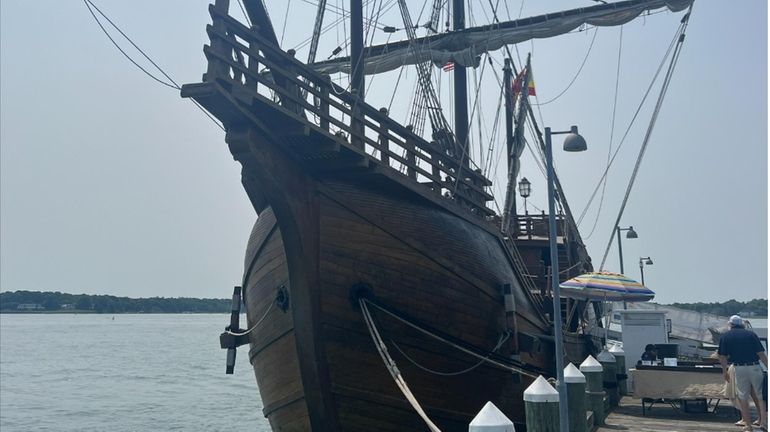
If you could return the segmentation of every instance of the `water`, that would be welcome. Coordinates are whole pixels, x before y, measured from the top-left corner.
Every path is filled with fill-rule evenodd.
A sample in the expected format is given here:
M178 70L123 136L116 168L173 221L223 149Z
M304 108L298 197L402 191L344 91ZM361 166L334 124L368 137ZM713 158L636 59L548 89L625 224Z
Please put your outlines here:
M251 431L266 432L270 430L267 420L263 417L261 401L245 347L239 349L234 375L224 375L225 351L219 348L218 335L229 321L229 315L221 314L117 315L85 314L2 314L0 318L0 428L3 432L24 431L140 431L163 430L204 431Z

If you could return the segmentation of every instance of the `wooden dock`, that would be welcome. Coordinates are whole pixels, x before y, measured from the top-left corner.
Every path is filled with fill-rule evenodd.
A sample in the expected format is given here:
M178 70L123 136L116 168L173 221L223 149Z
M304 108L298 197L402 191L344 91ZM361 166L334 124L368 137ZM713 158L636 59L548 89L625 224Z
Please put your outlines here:
M688 413L675 409L670 405L663 403L655 405L643 415L640 400L625 396L621 401L619 407L613 410L607 418L604 426L598 428L595 432L613 432L617 431L640 432L719 432L741 431L740 427L732 424L739 419L739 415L728 400L722 400L716 412L702 413ZM757 426L756 431L761 431Z

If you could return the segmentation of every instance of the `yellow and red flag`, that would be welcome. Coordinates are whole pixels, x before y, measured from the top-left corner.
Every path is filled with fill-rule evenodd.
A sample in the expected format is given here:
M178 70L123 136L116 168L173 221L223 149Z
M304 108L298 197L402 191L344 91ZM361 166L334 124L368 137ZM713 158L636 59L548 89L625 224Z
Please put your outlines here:
M521 82L524 78L524 76L527 72L527 68L523 68L519 73L515 79L513 83L513 94L515 98L521 90ZM534 82L533 75L531 72L528 75L527 92L528 96L535 96L536 94L535 86Z

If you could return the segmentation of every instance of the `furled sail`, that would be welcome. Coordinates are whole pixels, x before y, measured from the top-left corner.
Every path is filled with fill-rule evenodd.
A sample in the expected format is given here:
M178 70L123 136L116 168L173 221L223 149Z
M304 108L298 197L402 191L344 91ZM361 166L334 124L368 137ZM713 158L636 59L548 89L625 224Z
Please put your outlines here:
M514 44L537 38L548 38L567 33L585 24L596 26L615 26L624 24L644 13L664 8L676 13L689 7L693 0L628 0L619 2L547 14L539 16L433 35L415 39L411 43L420 44L420 56L411 48L409 40L368 47L365 51L366 58L365 73L370 75L390 71L406 65L416 64L421 59L429 58L438 66L442 66L450 62L467 67L477 67L481 54L499 49L507 44ZM311 66L317 71L328 74L339 73L350 73L350 59L346 57L316 63Z

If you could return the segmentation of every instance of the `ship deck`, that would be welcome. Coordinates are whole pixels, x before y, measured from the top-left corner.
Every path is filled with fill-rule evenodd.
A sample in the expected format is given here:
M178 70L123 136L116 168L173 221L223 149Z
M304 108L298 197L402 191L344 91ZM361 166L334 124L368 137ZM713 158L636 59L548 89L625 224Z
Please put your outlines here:
M686 413L663 403L656 405L643 416L641 403L639 399L625 397L620 401L620 406L613 410L607 418L604 426L598 428L595 432L612 432L616 431L639 432L669 432L673 431L684 432L713 432L740 431L739 427L732 424L739 419L739 415L728 400L721 400L717 412L701 413ZM756 426L757 431L762 430Z

